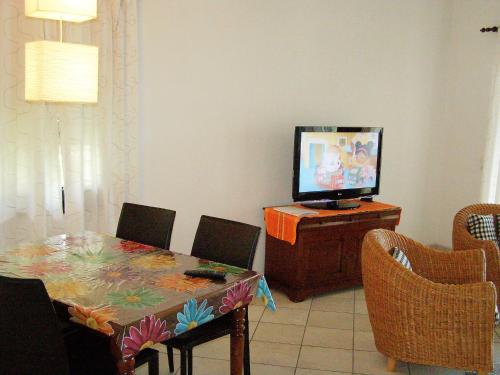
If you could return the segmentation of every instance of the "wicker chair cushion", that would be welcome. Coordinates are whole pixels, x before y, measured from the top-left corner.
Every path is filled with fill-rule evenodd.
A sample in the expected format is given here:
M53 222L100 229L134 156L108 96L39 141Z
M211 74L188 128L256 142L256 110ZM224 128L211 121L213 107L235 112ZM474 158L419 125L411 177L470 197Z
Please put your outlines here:
M410 262L403 250L397 247L393 247L389 252L395 260L396 260L409 270L413 270Z
M496 233L494 220L493 215L483 215L473 214L468 217L467 221L468 225L468 230L471 235L477 239L482 240L486 240L497 241L497 237Z

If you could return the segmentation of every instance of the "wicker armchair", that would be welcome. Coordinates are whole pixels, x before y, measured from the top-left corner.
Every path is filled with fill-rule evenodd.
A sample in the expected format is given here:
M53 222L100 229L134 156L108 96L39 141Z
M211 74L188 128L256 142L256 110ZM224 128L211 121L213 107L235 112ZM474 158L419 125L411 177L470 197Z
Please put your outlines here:
M485 281L485 259L483 250L471 250L459 252L450 252L434 250L406 237L387 230L377 229L367 233L362 244L362 273L368 311L377 349L388 357L388 370L394 370L397 361L469 370L484 374L493 369L493 344L496 291L493 283ZM393 258L388 252L394 245L404 250L411 263L413 271L407 269Z
M486 261L486 279L493 282L500 289L500 263L499 250L497 244L493 241L478 240L471 235L468 230L467 221L468 217L473 214L487 215L488 214L500 214L500 205L492 204L476 204L465 207L455 215L453 226L453 233L452 238L454 250L483 249L485 253ZM500 300L497 300L498 305Z

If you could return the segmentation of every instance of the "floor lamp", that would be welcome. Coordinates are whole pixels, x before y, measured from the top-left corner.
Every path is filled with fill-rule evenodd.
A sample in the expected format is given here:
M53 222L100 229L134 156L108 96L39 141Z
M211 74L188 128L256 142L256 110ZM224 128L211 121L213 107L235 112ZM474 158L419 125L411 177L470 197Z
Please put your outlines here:
M97 0L25 0L25 13L27 17L55 20L59 22L59 41L33 41L25 44L25 100L36 102L71 103L79 103L83 104L98 103L98 47L95 46L63 42L63 22L83 22L97 18ZM61 130L61 121L59 116L56 121L58 126L59 146L58 154L59 162L63 213L65 213L64 175Z

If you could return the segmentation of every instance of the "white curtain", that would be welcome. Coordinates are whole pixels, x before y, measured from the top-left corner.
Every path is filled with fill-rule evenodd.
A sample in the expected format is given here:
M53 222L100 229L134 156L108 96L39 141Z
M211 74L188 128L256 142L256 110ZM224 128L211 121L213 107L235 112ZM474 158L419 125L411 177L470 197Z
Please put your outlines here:
M491 101L489 125L487 135L486 149L484 150L483 169L483 175L481 197L481 201L492 203L500 203L500 44L497 40L494 56L496 63L493 68L492 77L491 94L490 92Z
M87 229L114 233L122 202L136 200L137 191L138 143L137 111L138 107L137 87L138 71L137 38L137 0L102 0L98 2L98 19L85 23L64 25L64 42L99 45L99 103L94 105L27 103L24 99L24 43L35 40L58 40L58 26L56 22L24 17L24 0L0 0L0 249L11 246L19 242L42 238L50 235ZM61 192L62 181L58 152L59 138L61 142L66 209L63 216Z

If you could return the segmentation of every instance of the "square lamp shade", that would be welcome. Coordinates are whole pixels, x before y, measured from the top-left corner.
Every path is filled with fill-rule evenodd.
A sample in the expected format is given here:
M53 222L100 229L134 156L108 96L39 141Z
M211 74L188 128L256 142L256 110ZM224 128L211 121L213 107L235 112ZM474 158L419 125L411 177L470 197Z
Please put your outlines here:
M98 47L94 46L48 41L36 41L25 44L25 100L32 101L89 103L96 103L98 96Z
M25 0L25 15L29 17L57 20L72 22L84 22L96 18L97 14L97 0Z

